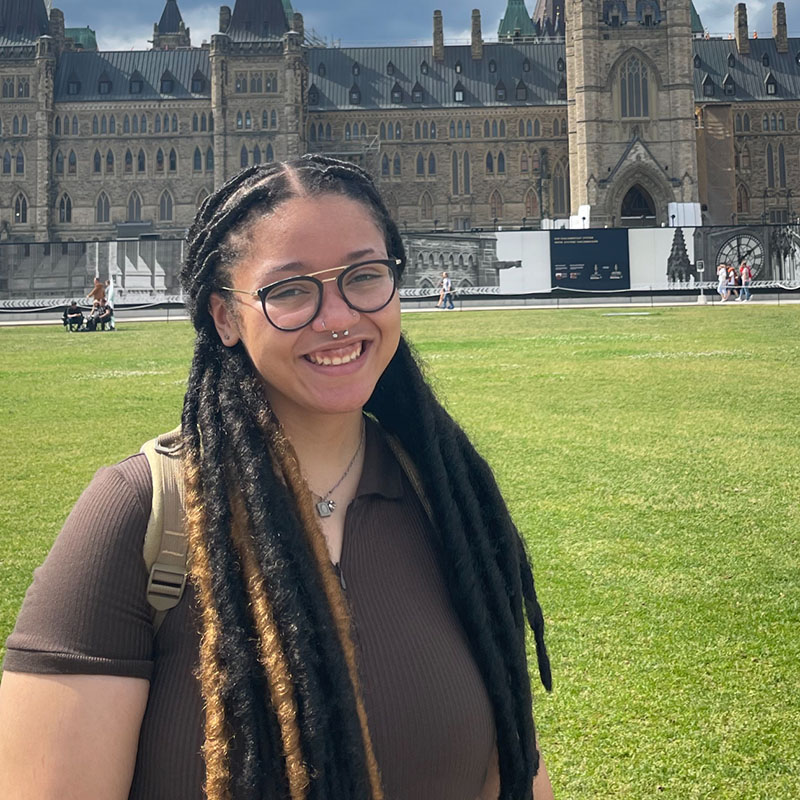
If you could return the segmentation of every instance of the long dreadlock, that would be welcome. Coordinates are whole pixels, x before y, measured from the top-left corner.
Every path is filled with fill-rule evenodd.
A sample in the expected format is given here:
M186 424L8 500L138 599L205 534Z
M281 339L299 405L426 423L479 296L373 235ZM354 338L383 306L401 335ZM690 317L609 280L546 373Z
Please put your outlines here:
M191 571L201 612L200 682L206 709L204 757L208 800L253 800L261 798L382 800L381 785L361 696L347 606L333 571L296 455L264 399L259 380L241 343L230 349L221 343L208 309L210 294L226 280L237 254L233 238L257 218L297 194L339 194L365 205L386 237L387 254L404 259L404 247L398 231L368 174L354 165L321 156L306 156L286 163L251 167L238 174L205 201L191 230L182 279L197 336L182 422ZM488 691L496 723L502 800L528 798L538 766L525 645L526 620L533 631L540 677L547 690L551 684L542 617L527 556L489 468L428 387L408 344L401 338L399 348L379 381L366 408L407 449L419 471L434 512L445 580Z

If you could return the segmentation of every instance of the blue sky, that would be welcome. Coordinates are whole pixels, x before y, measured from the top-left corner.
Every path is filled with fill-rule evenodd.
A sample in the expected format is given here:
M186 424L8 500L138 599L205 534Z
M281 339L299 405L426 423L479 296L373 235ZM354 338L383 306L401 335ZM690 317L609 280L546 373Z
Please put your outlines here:
M467 3L450 0L406 0L402 2L355 0L334 4L327 0L293 0L293 6L303 14L306 27L331 43L346 45L407 44L429 44L431 39L433 9L438 8L443 11L446 42L469 39L471 8L480 6L484 36L488 38L496 36L497 26L506 6L505 0L489 0ZM152 36L153 24L160 18L164 5L164 0L137 0L131 3L103 0L53 0L52 4L63 10L67 27L89 26L96 30L100 49L144 49ZM220 1L198 0L178 0L183 17L191 29L193 44L198 45L217 30ZM704 24L711 33L724 35L733 31L734 0L694 0ZM773 0L748 0L750 31L757 31L763 36L772 36L771 10ZM793 0L786 0L789 35L800 36L800 10ZM533 11L535 0L526 0L529 12ZM227 0L232 7L235 0Z

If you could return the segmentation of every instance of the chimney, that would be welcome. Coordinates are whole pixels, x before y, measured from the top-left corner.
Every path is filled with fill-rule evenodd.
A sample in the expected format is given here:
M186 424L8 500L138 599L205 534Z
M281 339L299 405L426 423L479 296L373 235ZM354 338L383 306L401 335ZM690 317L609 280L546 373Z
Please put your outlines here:
M773 36L778 53L788 53L788 41L786 15L784 2L776 2L773 8L772 14L773 24Z
M443 21L441 10L435 10L433 18L433 59L440 62L444 61Z
M738 54L749 54L750 50L749 39L747 13L747 8L745 3L738 3L735 8L734 21L735 38Z
M219 20L219 29L220 33L226 33L230 25L231 19L231 10L229 6L224 5L220 7Z
M49 21L49 35L57 42L59 47L63 47L65 36L65 24L63 12L56 8L50 10ZM785 29L785 12L784 14L784 31Z
M295 12L292 18L292 29L299 35L301 43L304 41L304 21L303 17L301 13Z
M483 45L481 27L481 17L479 9L473 9L471 23L471 55L473 60L480 60L483 56Z

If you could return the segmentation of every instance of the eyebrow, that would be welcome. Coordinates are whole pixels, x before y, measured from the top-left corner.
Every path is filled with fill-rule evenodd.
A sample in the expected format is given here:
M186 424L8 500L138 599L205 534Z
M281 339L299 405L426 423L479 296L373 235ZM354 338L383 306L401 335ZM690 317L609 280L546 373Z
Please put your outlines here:
M302 262L296 261L292 261L269 270L265 275L273 275L277 273L300 274L305 267ZM345 264L333 266L325 270L321 270L321 272L337 269L342 266L346 266L357 261L361 258L368 255L375 254L376 251L372 248L366 248L348 253L345 257Z

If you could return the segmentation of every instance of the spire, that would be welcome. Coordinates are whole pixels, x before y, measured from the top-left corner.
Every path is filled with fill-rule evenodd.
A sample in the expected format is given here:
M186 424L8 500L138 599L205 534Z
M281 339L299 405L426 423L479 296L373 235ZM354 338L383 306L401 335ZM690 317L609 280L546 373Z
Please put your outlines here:
M32 41L47 33L48 29L48 13L44 0L0 0L0 37L10 40Z
M236 0L227 34L234 40L261 40L282 37L289 29L283 0Z
M158 32L161 34L174 34L179 32L179 28L183 23L181 14L177 4L177 0L167 0L165 7L158 25Z
M703 35L704 31L703 24L695 6L694 0L692 0L691 7L691 18L692 34L697 35Z
M524 0L508 0L506 11L500 23L498 30L498 39L512 39L520 37L531 37L536 35L536 30L525 6Z
M537 31L540 36L563 36L565 31L564 0L538 0L533 15L533 21L536 25Z

